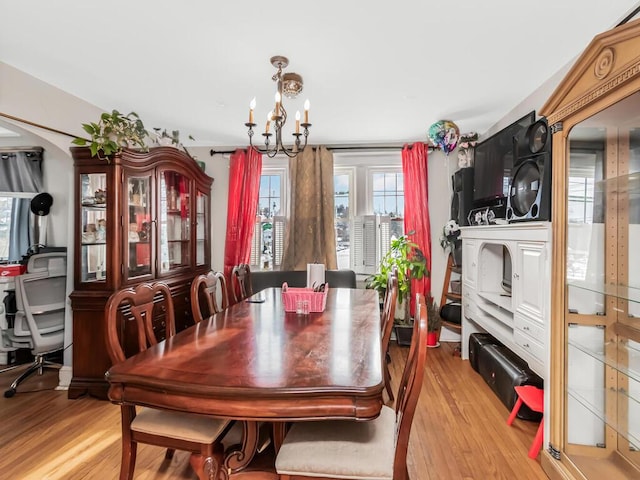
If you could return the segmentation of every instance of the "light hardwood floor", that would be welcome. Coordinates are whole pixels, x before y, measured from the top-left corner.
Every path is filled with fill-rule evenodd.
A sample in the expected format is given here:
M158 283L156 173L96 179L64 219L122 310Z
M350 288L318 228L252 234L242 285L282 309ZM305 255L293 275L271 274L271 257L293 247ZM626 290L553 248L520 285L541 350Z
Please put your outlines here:
M429 349L426 376L413 425L407 462L411 480L500 479L538 480L547 478L540 466L539 460L530 460L527 453L538 424L517 419L511 427L505 424L509 412L469 364L452 355L453 344L443 343L439 349ZM36 377L21 385L15 397L8 399L0 397L0 479L39 480L117 479L120 465L120 430L119 407L103 401L86 398L67 400L66 392L52 390L57 383L57 371L49 371L42 377ZM171 461L164 461L164 449L140 444L135 473L135 480L195 479L189 465L187 452L177 452ZM398 381L407 349L393 345L391 371L394 382ZM3 393L17 374L16 370L0 375L0 388Z

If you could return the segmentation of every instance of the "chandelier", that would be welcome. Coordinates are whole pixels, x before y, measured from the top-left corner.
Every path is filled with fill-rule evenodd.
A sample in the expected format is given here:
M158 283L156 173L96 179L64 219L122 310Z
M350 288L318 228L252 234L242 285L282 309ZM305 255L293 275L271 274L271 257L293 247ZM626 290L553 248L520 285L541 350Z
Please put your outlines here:
M254 129L257 125L254 121L254 111L256 104L255 97L250 104L249 121L244 125L248 127L248 134L251 147L271 158L279 153L283 153L290 157L294 157L306 147L310 124L308 120L309 108L309 99L304 102L304 122L300 122L301 118L299 110L295 116L295 131L292 135L295 139L292 147L288 148L283 144L282 131L287 119L287 113L282 102L283 95L289 98L295 98L303 89L303 78L297 73L283 73L283 69L287 67L289 62L285 56L275 56L270 59L271 63L277 70L271 79L276 82L275 107L268 113L264 133L264 148L254 146L252 140ZM301 147L301 136L304 136L304 143ZM273 122L273 134L269 131ZM303 130L300 134L300 126ZM274 141L271 139L275 134Z

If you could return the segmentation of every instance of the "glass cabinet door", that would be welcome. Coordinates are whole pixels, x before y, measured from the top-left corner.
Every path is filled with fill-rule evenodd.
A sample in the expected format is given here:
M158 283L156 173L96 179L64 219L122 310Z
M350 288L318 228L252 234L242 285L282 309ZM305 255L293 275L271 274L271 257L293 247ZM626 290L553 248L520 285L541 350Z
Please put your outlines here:
M106 282L106 265L107 253L106 230L107 226L106 221L106 174L102 173L80 174L81 190L81 208L80 212L81 230L80 246L81 266L80 278L81 282Z
M588 479L601 477L605 465L630 465L640 469L640 249L640 121L635 112L640 111L640 92L574 126L569 135L569 163L568 167L566 271L567 295L566 330L567 346L565 404L567 427L564 452Z
M210 263L207 254L209 250L208 245L209 232L208 217L209 219L208 213L209 199L208 195L200 191L198 191L196 195L196 265L199 266Z
M160 274L166 273L184 267L189 267L191 263L191 235L190 230L191 222L190 183L188 178L181 174L174 171L166 170L161 172L160 176L159 231L160 267Z
M128 279L152 274L153 245L152 240L154 233L152 226L151 209L151 174L145 174L137 176L128 176L125 183L127 195L126 199L128 207L125 216L124 232L125 238L124 261L126 266Z

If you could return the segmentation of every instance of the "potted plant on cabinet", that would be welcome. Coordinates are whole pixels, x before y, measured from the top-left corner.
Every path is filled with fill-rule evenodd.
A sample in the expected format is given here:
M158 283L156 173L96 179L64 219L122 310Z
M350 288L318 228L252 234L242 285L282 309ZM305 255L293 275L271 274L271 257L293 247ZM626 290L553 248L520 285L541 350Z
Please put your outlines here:
M146 140L148 133L138 115L134 112L124 115L115 109L110 113L102 113L98 123L93 122L86 124L82 124L83 129L92 137L90 139L80 138L75 138L71 143L81 146L89 146L92 156L97 156L100 158L105 158L120 151L124 147L136 147L141 148L144 152L148 150Z
M377 290L382 300L385 294L388 276L393 268L397 268L398 282L398 305L396 319L394 318L396 338L400 345L410 345L413 328L409 312L411 293L411 279L421 279L429 274L426 264L426 260L423 253L415 243L410 241L408 237L415 232L410 232L397 238L392 238L389 250L382 259L377 273L370 276L367 283L367 287ZM404 337L408 336L408 340Z

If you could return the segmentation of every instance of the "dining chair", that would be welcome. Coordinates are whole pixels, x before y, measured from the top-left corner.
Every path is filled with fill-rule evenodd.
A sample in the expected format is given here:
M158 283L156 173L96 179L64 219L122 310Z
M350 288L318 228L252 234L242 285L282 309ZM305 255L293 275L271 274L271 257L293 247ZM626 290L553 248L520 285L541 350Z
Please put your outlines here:
M201 303L204 298L208 308L208 314L212 315L228 308L228 292L226 280L222 272L209 271L208 273L196 276L191 285L190 299L193 318L196 323L202 321L205 317L202 312Z
M281 480L320 478L331 479L350 479L409 480L406 459L411 426L423 381L426 357L427 311L425 297L418 293L416 301L417 309L413 337L398 393L395 409L384 405L379 416L371 421L360 422L345 420L326 420L294 423L287 434L276 458L275 466Z
M391 378L387 358L391 335L393 328L397 300L398 288L397 269L394 268L389 274L384 299L382 314L381 318L382 356L383 369L385 388L391 404L394 400L393 391L391 385Z
M172 459L175 449L192 452L191 463L201 479L210 478L204 471L203 458L212 457L220 466L222 459L222 448L221 439L231 428L231 421L200 415L144 407L137 410L134 405L121 403L122 453L120 480L132 480L134 472L138 442L167 448L165 459ZM163 282L141 284L112 293L105 306L106 328L106 341L108 353L113 364L117 364L157 343L156 336L153 331L152 316L163 309L166 335L167 339L175 334L175 318L170 288Z
M231 274L231 290L233 297L234 303L236 303L247 298L252 295L251 276L250 265L242 263L233 267Z

